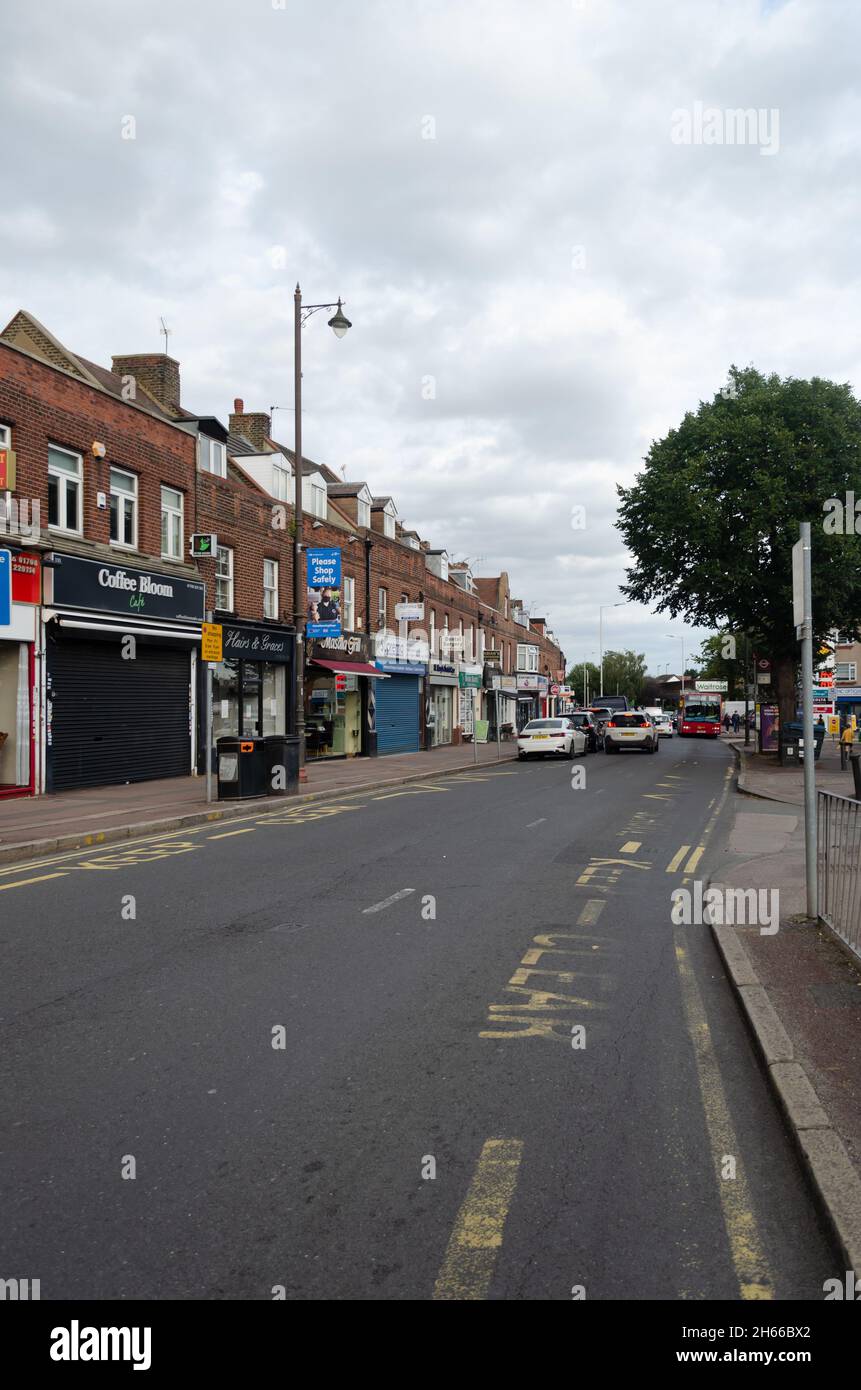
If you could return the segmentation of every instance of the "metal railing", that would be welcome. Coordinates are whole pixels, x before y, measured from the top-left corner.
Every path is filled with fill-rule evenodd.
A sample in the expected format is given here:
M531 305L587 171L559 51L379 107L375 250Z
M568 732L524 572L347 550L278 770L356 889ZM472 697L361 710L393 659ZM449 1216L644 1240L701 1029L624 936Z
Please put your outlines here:
M819 915L856 956L861 957L861 801L819 789L817 810L818 904Z

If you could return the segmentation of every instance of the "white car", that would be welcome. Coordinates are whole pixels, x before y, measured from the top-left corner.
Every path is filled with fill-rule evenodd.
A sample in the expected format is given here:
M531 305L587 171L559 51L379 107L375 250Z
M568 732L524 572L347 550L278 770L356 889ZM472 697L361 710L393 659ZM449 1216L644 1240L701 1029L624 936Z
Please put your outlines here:
M531 756L563 756L572 759L585 753L587 745L586 734L565 717L533 720L526 724L517 736L518 758L525 759Z
M614 713L612 720L605 726L604 737L604 747L607 754L618 752L622 747L637 748L649 753L657 753L659 744L659 735L648 715L640 711L619 712Z
M655 727L659 737L673 737L673 731L671 717L667 714L661 713L653 716L652 721Z

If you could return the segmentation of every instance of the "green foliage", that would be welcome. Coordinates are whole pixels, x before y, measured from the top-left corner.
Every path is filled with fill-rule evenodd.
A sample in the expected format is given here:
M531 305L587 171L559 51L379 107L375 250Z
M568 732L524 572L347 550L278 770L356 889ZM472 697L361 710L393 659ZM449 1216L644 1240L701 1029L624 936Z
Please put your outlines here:
M573 664L567 674L566 682L574 691L578 702L583 702L584 694L584 662ZM585 662L587 678L587 684L590 698L598 693L600 677L599 667L590 661Z
M630 488L620 488L618 527L635 560L623 591L628 597L693 623L750 633L753 647L771 653L777 665L782 707L790 701L798 650L792 616L791 552L801 520L811 521L814 622L817 637L823 638L831 628L855 629L861 618L861 535L825 533L828 498L843 498L861 482L861 406L847 386L820 379L802 380L731 368L729 388L684 417L680 425L650 448L643 471Z
M596 696L601 693L609 695L625 695L630 703L638 706L641 702L646 673L646 664L645 653L636 654L629 650L624 652L608 651L604 653L603 668L604 673L603 692L596 690Z
M706 679L727 681L727 699L744 698L744 673L743 669L744 639L741 635L731 643L727 643L727 634L718 633L704 640L701 646L697 676ZM728 648L735 651L735 657L724 655Z

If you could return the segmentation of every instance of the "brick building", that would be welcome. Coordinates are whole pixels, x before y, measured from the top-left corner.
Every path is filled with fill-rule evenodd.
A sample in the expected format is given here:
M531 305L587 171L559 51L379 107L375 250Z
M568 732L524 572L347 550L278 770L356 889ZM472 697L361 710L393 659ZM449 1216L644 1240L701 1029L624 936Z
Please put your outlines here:
M109 370L75 354L23 310L0 334L0 491L5 493L3 525L13 556L15 591L12 623L0 642L0 773L0 795L177 775L204 770L204 666L199 657L200 623L209 610L224 627L224 658L213 669L213 735L285 733L291 728L295 635L292 624L293 452L272 437L270 417L235 400L226 421L196 414L182 400L179 362L163 353L115 355ZM308 757L370 755L429 747L511 728L549 708L549 689L565 661L544 620L528 617L510 594L508 577L480 578L401 522L396 498L377 495L368 481L347 481L327 465L302 460L303 548L337 549L342 560L341 635L308 639L303 651ZM189 559L192 532L217 536L214 558Z

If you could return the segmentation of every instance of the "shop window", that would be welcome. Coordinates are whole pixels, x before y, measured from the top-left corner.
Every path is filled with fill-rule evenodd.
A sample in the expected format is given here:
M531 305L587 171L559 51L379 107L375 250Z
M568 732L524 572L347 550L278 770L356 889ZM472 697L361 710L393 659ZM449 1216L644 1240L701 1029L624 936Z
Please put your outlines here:
M224 611L232 611L234 584L233 576L234 570L233 564L234 556L233 549L219 545L217 549L216 564L216 591L215 600L217 609Z
M48 458L48 519L50 528L82 534L82 522L83 465L81 456L56 446L49 445Z
M278 586L279 566L276 560L264 559L263 566L264 606L264 616L269 619L278 619Z
M213 744L219 736L232 734L236 735L239 731L239 695L240 689L239 670L240 664L238 659L228 658L213 666Z
M344 631L351 632L355 630L355 579L350 576L343 576L342 605L343 625Z
M13 794L17 789L30 787L31 736L29 644L7 641L0 643L0 792Z
M137 544L137 512L138 480L136 475L116 468L110 468L110 540L113 545L129 548L135 548Z
M184 522L184 497L181 491L165 486L161 486L161 554L165 559L183 560Z
M224 443L201 434L198 440L199 465L202 470L223 478L227 477L226 448Z

